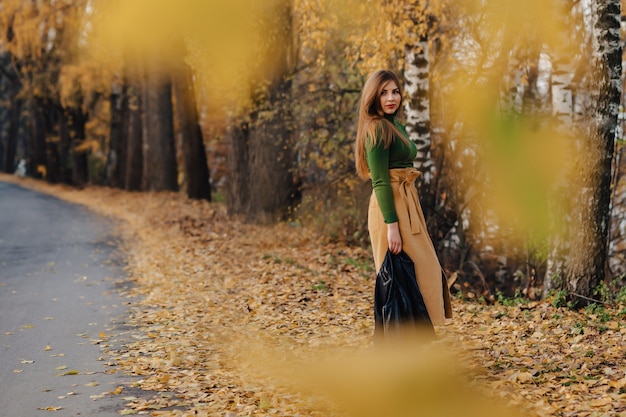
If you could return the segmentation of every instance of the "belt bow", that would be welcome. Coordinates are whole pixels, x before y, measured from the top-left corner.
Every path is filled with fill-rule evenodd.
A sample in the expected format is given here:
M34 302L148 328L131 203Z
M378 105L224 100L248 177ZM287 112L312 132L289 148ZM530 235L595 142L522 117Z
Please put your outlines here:
M399 191L408 208L410 225L412 234L420 234L420 218L417 203L418 205L418 199L417 190L414 184L420 173L417 169L411 168L407 168L405 169L396 169L390 170L390 181L393 182L399 183Z

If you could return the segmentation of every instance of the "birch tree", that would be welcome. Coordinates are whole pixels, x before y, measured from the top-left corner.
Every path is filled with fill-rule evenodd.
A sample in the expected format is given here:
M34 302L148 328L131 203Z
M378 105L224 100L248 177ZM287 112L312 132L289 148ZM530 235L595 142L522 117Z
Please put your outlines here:
M413 164L421 173L420 184L429 185L432 179L434 167L431 156L430 118L429 51L427 35L411 32L408 36L408 41L404 48L405 56L404 86L407 98L405 102L406 127L410 140L416 144L417 154ZM410 11L409 17L418 29L418 22Z
M594 289L605 279L605 264L607 257L607 245L609 218L609 207L611 192L611 170L621 93L621 69L622 49L620 41L620 27L621 5L619 0L596 0L589 3L593 19L593 32L592 43L594 52L592 61L594 68L592 84L590 113L593 119L587 137L587 147L589 174L585 176L583 185L576 204L575 219L581 226L573 236L570 257L566 271L566 289L575 302L586 302L593 294Z
M611 201L610 237L609 241L609 259L608 266L613 277L623 277L626 272L626 148L623 143L624 139L623 130L622 126L618 140L620 143L616 148L616 154L614 164L614 184L613 195ZM623 109L620 122L623 126L624 120ZM623 61L622 66L625 66Z

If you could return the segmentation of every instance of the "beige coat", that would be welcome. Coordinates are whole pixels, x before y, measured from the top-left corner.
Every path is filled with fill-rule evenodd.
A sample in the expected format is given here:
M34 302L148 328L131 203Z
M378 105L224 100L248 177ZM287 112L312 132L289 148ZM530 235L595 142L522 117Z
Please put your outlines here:
M413 168L389 169L390 180L393 192L394 201L402 242L403 251L413 260L418 284L426 305L431 320L434 325L442 325L447 317L452 317L449 291L432 242L428 234L424 216L418 199L415 181L420 172ZM370 199L368 214L368 228L371 240L376 271L379 271L388 248L387 229L374 191Z

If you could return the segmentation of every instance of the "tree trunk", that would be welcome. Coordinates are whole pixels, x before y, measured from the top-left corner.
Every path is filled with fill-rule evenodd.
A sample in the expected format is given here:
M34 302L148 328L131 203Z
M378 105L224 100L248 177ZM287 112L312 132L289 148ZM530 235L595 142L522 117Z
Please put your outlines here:
M126 140L126 144L125 157L123 161L124 167L124 189L131 191L136 191L141 190L143 179L143 124L142 117L143 111L142 96L141 89L134 85L130 85L126 87L126 95L122 110L123 118L123 129Z
M123 123L124 115L123 111L128 109L124 106L126 98L126 85L114 82L110 96L110 142L105 171L104 183L117 188L123 188L125 174L124 170L125 166L124 162L125 154L126 136L123 130Z
M513 62L508 66L511 68L509 73L505 77L506 90L501 93L500 106L500 111L503 115L516 116L522 114L523 106L524 88L522 84L522 79L525 69L521 57L518 55L513 53L511 58Z
M64 159L63 148L61 138L61 128L63 117L63 110L59 103L52 103L48 100L40 101L46 120L46 152L47 180L52 183L64 182Z
M433 144L431 132L430 75L430 61L428 40L425 36L419 37L411 32L408 37L414 42L406 44L404 50L405 56L404 85L408 98L403 105L406 116L406 126L409 137L416 145L417 152L414 164L421 174L417 181L418 192L421 205L426 219L428 231L437 249L454 227L457 217L457 209L456 204L446 204L441 201L441 196L450 194L449 185L439 171L444 162L445 152L437 152L438 146ZM413 16L408 17L415 21Z
M608 260L609 269L613 277L625 276L626 272L626 146L622 143L616 146L617 155L614 162L614 189L611 206L610 234ZM624 138L622 132L622 136L619 142L623 142Z
M249 167L249 127L247 122L243 122L238 125L230 127L227 133L230 147L227 160L228 164L228 195L227 197L229 214L245 214L249 210L248 203L251 192L251 186Z
M272 71L267 76L268 87L265 95L257 101L257 109L245 117L248 121L240 123L228 131L231 148L229 163L229 172L228 209L230 214L243 215L248 222L268 223L285 219L290 208L299 197L299 185L293 178L292 170L294 162L293 151L293 135L292 106L289 102L291 95L291 83L289 76L295 61L293 57L294 51L291 41L293 37L292 19L290 2L277 2L276 19L269 23L276 32L275 39L270 39L271 47Z
M191 70L188 65L181 60L181 65L174 73L175 78L173 84L176 106L176 114L179 132L182 138L182 148L187 197L194 199L205 199L211 202L211 191L209 179L209 172L205 148L199 121L192 75Z
M72 184L79 187L85 186L89 180L88 157L88 150L83 147L85 140L85 124L87 120L87 116L80 107L69 107L64 110L64 121L67 125L71 145L72 177Z
M417 154L413 164L422 174L418 181L418 189L427 188L431 182L434 175L434 166L431 156L430 111L430 98L428 42L425 37L405 46L405 69L404 73L405 89L408 98L405 103L406 127L409 138L417 145ZM421 198L426 193L420 193Z
M297 190L291 172L293 162L291 140L292 133L287 118L287 110L279 106L274 110L260 113L252 118L253 129L247 123L231 129L229 135L231 147L229 155L229 193L228 208L230 214L243 215L246 221L267 224L285 219L289 207L294 203L293 197Z
M0 75L4 82L3 95L2 100L8 102L9 107L6 113L7 115L6 126L0 126L0 147L2 147L2 152L0 156L0 171L8 173L14 172L16 165L16 154L17 150L18 134L20 123L20 118L23 105L23 99L19 98L18 94L21 88L21 83L18 77L15 73L11 64L11 55L7 52L3 52L0 58Z
M10 99L10 108L8 114L8 128L6 132L6 137L3 141L4 144L3 161L2 160L3 171L7 173L11 173L15 170L16 160L15 162L18 138L18 134L20 123L20 118L23 104L23 100L14 96Z
M249 132L249 173L252 186L248 201L247 220L251 222L268 223L284 220L287 215L289 207L293 204L292 198L296 192L292 172L294 161L292 139L293 132L291 127L293 124L290 120L290 109L277 103L275 110L269 110L269 114L259 113L262 123L257 122L257 126ZM284 82L278 88L284 94L278 94L278 97L289 95L290 82Z
M47 167L45 131L45 118L43 114L43 109L40 109L36 99L31 96L27 98L28 123L27 121L28 138L28 142L27 146L29 151L27 168L33 177L43 179L47 179Z
M291 148L292 132L289 126L287 110L277 105L277 109L259 113L256 119L252 119L253 129L245 124L231 130L229 134L231 146L229 164L229 214L244 215L246 221L267 224L285 219L289 207L294 203L293 199L298 185L294 183L292 175L293 160Z
M586 176L589 181L583 188L579 201L577 214L582 226L580 231L573 236L572 249L566 275L566 287L573 301L583 304L587 304L587 298L592 297L594 289L604 280L607 254L607 245L611 188L611 167L614 149L614 143L621 92L621 67L622 49L620 41L620 21L621 9L620 0L597 0L592 4L595 20L593 36L595 68L592 99L592 106L594 122L591 127L588 152L590 169L590 175Z
M178 191L177 171L174 134L171 83L169 76L159 73L158 63L153 62L147 66L144 80L142 121L143 125L143 174L142 189L149 191Z

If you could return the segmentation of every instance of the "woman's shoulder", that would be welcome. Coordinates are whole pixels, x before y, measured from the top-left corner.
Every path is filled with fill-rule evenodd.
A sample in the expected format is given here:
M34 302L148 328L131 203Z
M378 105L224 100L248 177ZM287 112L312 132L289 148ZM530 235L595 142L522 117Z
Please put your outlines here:
M405 124L398 120L399 119L394 119L394 126L407 138L409 137L407 132Z
M403 129L401 130L406 130L405 125L403 122L395 118L394 117L393 122L396 127Z

